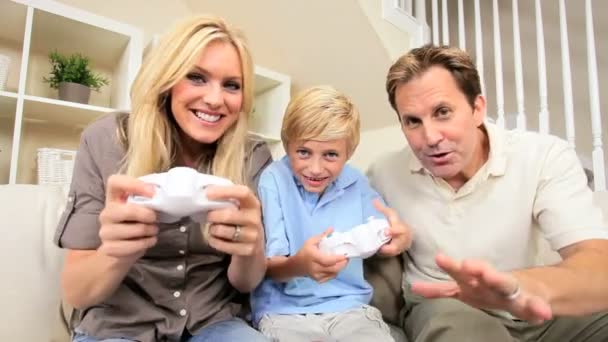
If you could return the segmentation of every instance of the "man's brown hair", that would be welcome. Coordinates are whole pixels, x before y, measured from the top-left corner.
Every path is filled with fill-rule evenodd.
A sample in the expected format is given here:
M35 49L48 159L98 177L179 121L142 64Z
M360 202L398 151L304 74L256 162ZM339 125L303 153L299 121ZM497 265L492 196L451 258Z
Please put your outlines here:
M481 93L481 86L478 72L472 59L466 52L454 47L444 46L435 46L430 44L421 47L413 49L398 59L390 68L387 76L386 89L390 103L394 110L397 111L395 96L398 86L407 83L413 79L420 76L434 66L439 66L449 71L454 78L459 88L466 97L471 107L474 107L475 100Z

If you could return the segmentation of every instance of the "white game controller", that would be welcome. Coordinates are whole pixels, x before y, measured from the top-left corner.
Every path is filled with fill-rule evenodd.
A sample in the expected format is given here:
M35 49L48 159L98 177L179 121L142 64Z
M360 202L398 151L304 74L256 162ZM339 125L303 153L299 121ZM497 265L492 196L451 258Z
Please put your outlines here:
M322 239L319 245L320 250L325 253L335 255L344 255L349 258L359 257L363 258L367 258L375 254L380 248L383 245L390 241L390 237L385 232L389 225L388 221L384 219L377 219L370 217L368 222L357 226L346 232L334 232Z
M206 187L212 185L225 186L234 185L230 180L215 176L200 173L191 168L185 167L175 167L164 173L149 174L138 178L141 180L155 186L155 194L153 198L132 195L128 197L128 202L144 206L153 209L158 213L157 220L163 223L172 223L188 216L197 222L203 221L205 217L205 213L210 210L223 208L238 207L236 201L211 201L207 199L205 191Z

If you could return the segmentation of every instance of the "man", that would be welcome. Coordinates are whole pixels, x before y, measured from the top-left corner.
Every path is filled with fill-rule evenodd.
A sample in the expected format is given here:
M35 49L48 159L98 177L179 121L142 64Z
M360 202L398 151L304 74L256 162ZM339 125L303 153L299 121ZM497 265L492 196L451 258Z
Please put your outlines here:
M573 149L565 142L555 137L520 131L506 131L485 121L486 102L481 93L478 73L470 57L456 48L425 46L403 55L389 70L386 87L391 105L396 111L409 147L380 159L369 172L371 183L412 229L413 245L405 255L404 289L407 303L403 313L404 329L412 341L538 341L608 341L608 314L599 312L608 308L608 233L599 209L593 206L592 193L587 186L586 177ZM557 264L543 267L535 259L538 243L543 237L564 259Z

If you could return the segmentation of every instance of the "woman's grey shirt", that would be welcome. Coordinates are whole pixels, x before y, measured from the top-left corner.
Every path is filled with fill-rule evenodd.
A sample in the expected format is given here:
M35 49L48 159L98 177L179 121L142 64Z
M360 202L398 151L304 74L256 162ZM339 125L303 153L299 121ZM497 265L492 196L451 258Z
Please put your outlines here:
M134 264L115 292L104 302L79 311L76 318L76 330L98 338L123 337L139 341L178 341L185 330L193 334L209 324L239 315L242 310L238 294L228 281L227 272L230 256L215 250L205 243L199 224L186 218L174 224L159 224L158 243ZM63 248L78 250L95 250L100 246L99 229L99 215L105 204L105 186L110 175L117 173L125 151L118 139L118 114L111 114L93 123L83 133L76 159L68 203L59 223L55 237L55 243ZM247 158L249 186L253 189L257 189L257 181L263 168L271 162L271 156L265 143L251 140L248 144Z

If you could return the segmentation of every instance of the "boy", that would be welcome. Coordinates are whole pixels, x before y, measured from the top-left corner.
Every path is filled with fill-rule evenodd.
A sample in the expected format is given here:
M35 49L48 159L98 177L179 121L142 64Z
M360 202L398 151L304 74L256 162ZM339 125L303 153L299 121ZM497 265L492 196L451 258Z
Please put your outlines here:
M358 111L345 95L330 87L321 86L308 89L291 100L284 117L281 136L287 155L272 164L262 173L258 188L266 234L267 277L252 295L253 320L262 333L276 341L325 341L330 340L393 341L388 326L383 322L380 311L368 305L372 296L372 287L364 280L362 259L322 253L318 246L321 239L333 231L346 231L367 221L367 217L386 218L391 223L387 232L393 239L378 251L384 255L396 255L403 252L411 242L408 228L401 222L393 210L385 207L364 176L355 169L345 164L358 145L360 124Z

